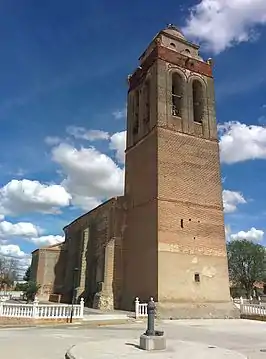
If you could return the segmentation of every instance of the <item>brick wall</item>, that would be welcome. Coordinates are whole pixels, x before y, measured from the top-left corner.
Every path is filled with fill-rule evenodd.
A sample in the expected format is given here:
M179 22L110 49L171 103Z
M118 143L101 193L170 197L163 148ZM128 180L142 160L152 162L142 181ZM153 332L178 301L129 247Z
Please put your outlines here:
M64 259L65 251L63 245L61 245L44 248L41 248L33 252L32 257L32 261L31 265L32 269L32 279L42 286L41 287L38 294L39 298L44 300L48 300L51 293L57 292L61 290L63 284L65 263Z
M145 300L151 296L156 297L157 293L157 206L156 202L157 194L157 138L156 133L154 130L144 139L139 141L137 145L126 151L126 174L125 187L127 202L127 215L123 249L124 271L123 302L123 307L127 309L132 309L135 297L138 296Z
M84 297L87 305L92 306L96 292L100 290L103 296L109 297L113 301L118 302L121 296L122 268L121 260L122 244L121 237L123 233L123 223L125 215L124 200L123 196L109 200L90 212L82 216L65 228L66 236L67 260L63 298L64 301L70 301L73 287L73 272L75 267L79 269L78 274L77 283L78 291L77 295Z
M209 206L213 208L222 210L221 179L220 175L219 154L218 142L211 141L164 129L158 129L158 194L159 198L173 200L190 203L194 203L201 206Z
M171 113L171 77L172 71L179 71L174 66L176 62L168 63L160 60L158 64L158 127L157 131L158 141L158 234L158 297L161 302L202 302L229 301L229 295L228 274L225 241L219 154L219 149L217 139L214 102L213 79L199 75L200 71L191 71L187 69L183 74L185 87L184 93L182 118L173 117ZM202 124L194 123L192 105L192 80L196 78L201 81L204 91L204 116ZM200 282L195 282L195 275L200 275Z
M31 270L30 275L31 275L30 279L33 281L39 282L38 279L38 275L39 257L39 250L35 250L32 254L31 266Z

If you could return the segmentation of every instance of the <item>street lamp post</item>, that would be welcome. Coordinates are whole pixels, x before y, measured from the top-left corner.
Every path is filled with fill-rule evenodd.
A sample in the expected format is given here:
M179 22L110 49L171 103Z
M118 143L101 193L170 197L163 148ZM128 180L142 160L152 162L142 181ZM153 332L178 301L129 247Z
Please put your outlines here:
M150 298L150 301L148 302L147 309L148 318L147 323L147 328L146 332L141 335L140 338L140 348L146 350L162 350L166 349L166 340L163 331L155 330L155 321L156 307L153 298Z
M73 319L74 306L76 299L76 282L77 274L79 269L78 268L74 268L73 273L73 281L72 294L71 311L70 319L70 323L72 323Z
M146 335L149 336L154 336L155 334L155 325L154 327L155 321L155 309L156 311L155 303L153 300L153 298L152 297L148 303L147 308L147 313L148 315Z

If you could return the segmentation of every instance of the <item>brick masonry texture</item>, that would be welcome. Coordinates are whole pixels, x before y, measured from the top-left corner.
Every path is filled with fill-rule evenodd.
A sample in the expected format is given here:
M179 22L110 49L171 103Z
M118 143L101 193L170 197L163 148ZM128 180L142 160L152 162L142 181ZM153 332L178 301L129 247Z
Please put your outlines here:
M31 274L31 279L42 285L38 293L39 299L44 300L48 300L51 293L61 292L63 286L64 280L65 257L66 253L64 244L54 245L36 250L32 253Z
M237 317L230 300L222 199L222 193L215 111L214 85L211 62L204 62L198 54L198 47L186 41L178 31L172 28L158 33L141 57L139 68L128 78L129 84L127 114L127 142L125 168L125 196L112 199L74 221L65 228L64 286L61 292L63 301L71 301L74 283L77 288L77 295L84 297L87 305L107 310L117 308L129 310L133 309L136 295L146 302L152 295L158 303L158 316L168 317ZM172 116L172 74L177 72L182 82L179 116ZM193 91L195 80L200 86L201 123L193 121L196 107ZM78 279L73 277L74 267L78 268ZM39 267L43 265L39 257Z

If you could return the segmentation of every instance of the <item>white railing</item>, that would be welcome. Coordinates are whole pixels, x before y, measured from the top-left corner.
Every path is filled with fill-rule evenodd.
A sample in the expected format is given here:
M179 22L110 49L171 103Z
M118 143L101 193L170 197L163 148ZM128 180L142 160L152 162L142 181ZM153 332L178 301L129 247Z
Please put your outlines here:
M140 301L138 297L136 297L135 302L135 318L146 317L148 316L148 310L147 312L148 303L140 303ZM152 297L149 299L152 301L154 301Z
M232 301L237 304L242 304L247 303L252 304L254 302L254 298L252 296L248 299L244 298L242 296L239 298L231 298ZM258 301L260 304L261 300L261 298L259 295L258 297Z
M80 304L72 305L57 304L55 305L39 304L37 297L32 304L16 304L10 303L0 302L0 317L30 318L35 319L59 319L70 318L72 315L72 318L78 318L82 319L84 315L84 300L85 299L81 298Z
M261 304L254 304L250 303L251 299L245 299L241 297L241 298L235 300L234 298L233 302L237 305L240 310L240 313L246 315L250 315L265 316L266 318L266 302L265 305ZM140 303L140 301L138 297L136 297L135 302L135 318L147 317L148 313L147 310L148 304L146 303ZM153 301L153 297L149 300ZM260 301L260 297L259 296L259 301Z
M21 291L0 291L0 298L2 297L10 299L21 299L23 296L23 292Z
M241 304L240 306L240 310L241 314L248 315L266 316L266 306L259 304L258 305L252 304Z

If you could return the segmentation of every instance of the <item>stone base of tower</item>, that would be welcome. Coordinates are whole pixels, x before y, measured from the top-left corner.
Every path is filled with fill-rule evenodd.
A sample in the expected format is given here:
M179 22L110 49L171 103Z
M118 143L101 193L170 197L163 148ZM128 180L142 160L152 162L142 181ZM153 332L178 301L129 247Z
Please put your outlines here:
M157 318L160 319L236 319L240 318L240 312L231 301L227 302L203 303L171 303L167 302L163 303L157 303L156 308Z

